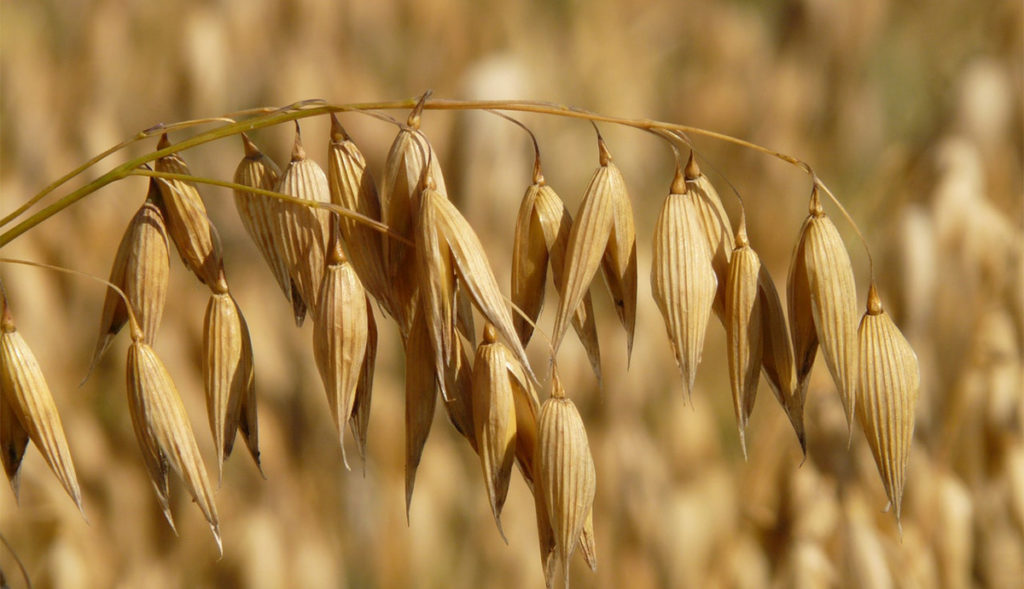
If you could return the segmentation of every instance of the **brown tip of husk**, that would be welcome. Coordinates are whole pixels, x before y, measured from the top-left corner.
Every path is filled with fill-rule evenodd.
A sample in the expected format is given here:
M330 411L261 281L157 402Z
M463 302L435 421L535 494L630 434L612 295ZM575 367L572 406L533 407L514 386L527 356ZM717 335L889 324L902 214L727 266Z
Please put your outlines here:
M165 149L171 145L167 134L163 133L160 138L158 142L157 149L161 150Z
M815 184L812 189L809 205L809 214L814 217L819 218L825 214L821 203L818 186Z
M867 302L867 313L870 315L878 315L882 313L884 309L876 288L876 284L872 281L869 287Z
M349 140L349 137L343 126L342 126L335 113L331 113L330 117L331 119L331 126L330 131L331 141L337 143L343 142Z
M251 159L256 159L262 156L262 153L251 139L244 133L240 134L243 144L245 157Z
M601 166L606 166L612 161L612 157L602 136L598 133L599 161Z
M702 173L695 157L695 152L691 150L685 170L685 176L686 180L695 180L699 178Z
M685 184L686 178L681 168L677 165L675 169L674 177L670 187L670 193L675 194L686 194L686 186Z
M295 138L291 155L291 162L297 162L306 159L306 153L303 147L301 139L301 130L298 121L295 121Z

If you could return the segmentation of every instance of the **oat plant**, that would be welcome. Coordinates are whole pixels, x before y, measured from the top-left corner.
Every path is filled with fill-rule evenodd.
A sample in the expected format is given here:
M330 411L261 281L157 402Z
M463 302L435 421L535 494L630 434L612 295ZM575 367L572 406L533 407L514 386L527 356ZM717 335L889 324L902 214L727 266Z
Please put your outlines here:
M544 102L439 100L425 95L419 99L351 105L311 101L150 128L79 166L0 220L0 248L106 185L134 175L151 179L116 253L100 318L92 365L108 361L103 355L124 325L131 327L125 387L133 426L157 498L171 526L168 476L178 473L217 536L220 523L209 476L171 376L154 350L167 290L171 246L211 296L204 317L201 372L219 473L239 434L258 467L260 460L255 358L248 326L224 271L225 252L199 189L206 184L231 188L239 217L292 310L295 323L313 322L312 352L343 450L348 428L365 462L379 320L392 318L405 350L406 509L412 500L416 473L438 404L480 460L483 492L503 539L502 511L515 463L534 495L541 563L549 587L560 576L568 587L570 560L577 551L591 568L597 567L593 504L599 481L583 421L572 399L573 383L561 380L555 369L557 353L571 325L600 382L602 355L620 354L599 347L591 286L600 271L627 341L626 361L631 355L638 304L657 305L680 373L682 395L691 396L712 315L722 322L740 444L746 457L746 429L762 373L806 454L803 410L811 371L820 349L851 427L858 422L868 441L897 521L899 517L920 378L916 355L883 308L870 267L866 310L858 325L857 288L850 257L825 204L853 222L810 164L734 137L683 125L613 117ZM619 168L606 141L597 133L595 171L574 215L542 174L541 151L534 134L535 168L523 171L525 193L516 217L511 269L493 267L474 229L449 198L444 172L420 122L434 110L487 110L512 120L516 111L628 127L660 135L677 162L652 235L637 234L627 171ZM794 241L784 304L754 247L761 236L749 235L742 201L740 219L729 219L719 194L698 163L694 137L729 142L796 166L808 175L808 215ZM23 339L5 297L0 338L0 440L4 468L16 493L20 462L29 442L38 448L76 505L84 502L56 406L28 342L43 337L29 326ZM367 114L398 130L378 182L340 118ZM188 167L189 150L206 142L237 141L240 161L232 180L196 176ZM288 123L296 125L289 162L273 162L251 138L250 131ZM637 301L637 239L652 243L652 301ZM71 184L132 144L155 140L155 150L119 163L76 188ZM312 146L302 143L299 120L330 117L329 145ZM554 326L538 325L549 270L557 296ZM526 349L531 342L543 348L550 362L531 365ZM404 123L386 113L409 110Z

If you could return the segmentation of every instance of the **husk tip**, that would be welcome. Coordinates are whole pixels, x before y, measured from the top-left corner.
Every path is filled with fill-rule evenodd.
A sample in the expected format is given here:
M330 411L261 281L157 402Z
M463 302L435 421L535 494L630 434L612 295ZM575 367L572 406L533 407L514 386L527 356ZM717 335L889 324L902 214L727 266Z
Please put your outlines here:
M306 157L306 153L303 147L301 137L301 130L297 119L295 122L295 137L291 157L291 162L303 161Z
M691 150L685 169L685 180L695 180L699 178L702 173L695 156L695 152Z

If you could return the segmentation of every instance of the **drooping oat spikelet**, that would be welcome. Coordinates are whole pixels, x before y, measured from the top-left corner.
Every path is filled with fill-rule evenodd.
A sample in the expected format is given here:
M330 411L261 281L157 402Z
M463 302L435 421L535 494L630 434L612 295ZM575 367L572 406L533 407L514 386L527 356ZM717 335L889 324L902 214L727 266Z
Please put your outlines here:
M689 398L692 391L697 367L700 362L706 330L717 287L717 283L695 199L683 193L688 188L678 169L671 191L664 203L655 226L651 281L653 295L664 319L676 361L681 371L684 390Z
M365 290L359 280L353 267L346 258L340 247L340 237L336 234L332 238L325 274L322 281L314 318L313 341L314 356L325 390L330 409L339 437L345 467L349 468L344 445L345 427L352 414L359 383L363 376L364 363L369 335Z
M564 265L572 220L570 213L553 189L546 184L537 163L533 183L528 187L521 203L516 225L513 250L511 299L529 319L517 314L512 317L521 342L525 347L532 335L533 326L540 314L543 305L548 263L551 267L553 281L561 295ZM580 338L597 378L601 380L600 351L590 294L587 290L572 319L572 324Z
M758 295L763 328L762 363L763 370L776 398L785 411L794 429L802 450L806 455L806 439L803 421L804 393L807 389L799 387L795 370L792 344L781 302L774 283L766 268L762 265L758 275Z
M477 349L474 363L472 383L474 424L480 459L491 508L500 534L507 543L501 524L501 513L506 497L516 450L516 407L508 365L513 359L505 347L497 341L497 334L489 323L485 328L483 341Z
M316 312L315 306L324 270L325 244L328 214L298 203L276 200L274 204L275 231L281 250L278 254L286 263L292 286L292 300L297 325L302 323L307 308L313 316ZM325 203L330 202L330 193L326 175L316 162L306 157L297 125L296 134L290 162L279 180L276 191L306 201ZM302 304L296 303L296 296Z
M29 439L29 435L22 426L16 415L6 388L0 388L0 451L4 468L16 500L19 495L19 470Z
M129 223L118 249L110 275L109 281L119 287L126 295L142 328L144 341L152 345L161 319L165 301L169 275L169 254L164 217L155 203L159 198L158 182L151 178L148 198ZM108 289L105 298L101 318L100 333L92 360L94 366L128 319L126 305L120 294Z
M729 375L732 388L733 401L743 453L747 457L745 434L747 422L753 410L762 363L764 337L762 319L762 310L758 280L762 266L756 252L750 247L746 232L745 220L742 220L736 235L736 246L731 255L725 301L724 316L727 340Z
M712 265L718 281L714 310L719 317L723 317L725 298L725 287L729 270L730 257L735 245L728 217L720 197L708 178L701 171L692 150L684 172L687 184L687 194L695 199L700 215L700 220L712 259Z
M809 300L813 325L828 367L842 399L848 423L851 429L856 400L857 372L856 329L856 292L851 262L836 227L824 212L815 186L811 196L810 212L797 246L798 254L802 251L807 293L798 292L791 296L791 316L795 314L801 323L800 330L806 333L806 310L794 312L793 307L805 298ZM794 334L794 347L799 350L808 349L805 344L798 344ZM807 370L814 357L802 359L798 352L798 368L801 360L808 361ZM799 276L795 288L802 286ZM794 260L794 271L798 271Z
M259 434L257 408L257 400L255 392L255 378L252 372L253 362L253 351L251 339L247 323L236 303L241 330L242 340L242 358L247 358L250 372L249 384L242 389L242 397L240 402L238 426L251 456L262 476L263 472L261 462L259 444Z
M224 458L230 456L238 429L243 420L243 401L254 402L254 382L252 349L248 342L248 330L237 303L228 292L220 293L212 292L205 312L203 346L203 371L209 423L217 452L219 476L222 476ZM251 425L246 418L245 424Z
M423 191L423 207L435 208L436 231L448 243L460 286L465 288L473 303L483 316L492 324L522 365L533 382L537 380L531 369L524 349L517 336L513 325L511 312L505 302L479 239L469 224L457 209L439 191L427 189Z
M818 349L819 343L812 310L811 296L806 265L806 237L812 217L808 216L802 225L791 259L787 281L787 298L789 330L792 341L797 388L796 397L801 400L801 406L806 398L810 375Z
M157 179L161 196L161 205L170 235L184 263L203 283L212 286L224 281L223 264L220 241L196 186L193 182L176 179L161 179ZM155 160L155 171L188 175L192 174L183 158L176 152ZM156 149L162 150L170 146L168 137L163 134Z
M916 354L883 308L873 282L869 289L867 310L862 319L858 331L860 362L860 379L858 391L857 418L867 438L886 492L899 522L906 470L913 437L915 410L920 384L920 372Z
M0 305L0 385L0 404L5 404L3 421L9 421L12 417L20 424L21 432L10 423L4 424L4 460L13 489L17 492L17 472L25 447L23 431L39 450L49 466L73 501L82 510L81 492L61 421L57 408L38 361L25 341L15 327L13 318L4 300Z
M353 407L349 421L349 426L356 441L357 446L363 465L365 476L366 449L376 357L378 333L372 310L372 304L367 296L365 303L366 310L367 328L366 350L364 355L362 367L356 389Z
M373 220L380 221L382 213L375 182L367 167L364 156L342 127L336 116L331 114L331 137L328 149L328 179L332 203L359 213ZM348 217L339 217L340 228L343 240L350 255L349 259L365 288L387 308L390 302L383 253L382 239L387 239L377 231Z
M552 396L542 406L538 424L539 437L537 467L548 515L554 532L555 551L562 564L565 578L565 587L569 587L569 561L579 542L588 515L592 509L596 486L595 470L584 425L575 404L565 396L565 392L556 374L552 377Z
M537 422L540 411L540 403L534 388L517 362L511 361L508 365L515 409L516 427L515 454L517 462L525 480L531 489L535 489L536 477L536 451L538 443L538 435Z
M453 356L453 362L446 365L444 375L449 396L444 402L444 406L450 421L455 429L466 438L475 452L480 453L474 423L473 384L473 370L472 361L465 346L460 338L454 338L456 352Z
M142 449L147 466L169 522L170 514L167 502L167 466L172 467L182 478L186 487L209 523L220 550L221 546L218 517L212 489L207 476L206 470L184 407L173 382L165 367L150 346L139 340L134 340L128 350L127 371L128 402L136 435Z
M413 322L409 336L405 343L406 362L405 389L406 462L405 469L407 522L408 520L416 473L431 426L436 404L437 392L433 355L426 323L422 311L417 311L413 318Z
M234 199L237 211L244 227L270 268L275 279L287 298L291 302L292 292L291 281L286 260L282 257L283 247L280 243L279 227L275 219L277 212L277 200L269 196L238 190L234 190ZM234 174L234 183L265 190L275 190L280 176L280 170L272 160L264 155L252 141L243 132L242 137L245 153Z
M618 313L627 332L627 344L630 350L635 319L635 279L629 278L635 270L635 254L628 246L632 224L631 213L627 216L629 198L623 177L612 161L603 140L599 138L600 164L585 192L576 221L570 230L560 291L562 295L556 316L552 342L557 351L572 316L582 301L599 266L606 259L606 275ZM628 292L632 281L632 292Z
M381 211L384 223L397 233L411 241L414 227L419 211L421 193L429 176L433 181L435 190L447 200L447 193L443 176L436 154L422 133L418 131L419 113L414 111L410 116L407 126L401 129L392 144L386 160L380 194ZM382 245L385 268L392 292L392 311L404 335L408 333L415 306L416 291L408 268L414 254L408 246L400 242L384 238Z
M430 338L435 364L435 374L444 375L446 365L452 363L453 341L456 336L455 329L455 275L452 265L452 253L443 233L438 230L441 222L439 218L440 208L431 204L436 200L446 200L435 191L430 181L421 198L424 205L419 208L414 233L415 252L414 263L421 304ZM440 379L442 396L447 400L449 396L445 379Z

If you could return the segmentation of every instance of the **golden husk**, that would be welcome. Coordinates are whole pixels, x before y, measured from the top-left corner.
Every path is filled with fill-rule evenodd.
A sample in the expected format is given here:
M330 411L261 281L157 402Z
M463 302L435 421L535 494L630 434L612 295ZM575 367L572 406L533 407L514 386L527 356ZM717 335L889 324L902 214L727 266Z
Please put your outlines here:
M726 329L728 366L734 406L743 453L747 457L745 430L754 405L762 365L764 336L758 280L761 268L760 260L747 241L745 229L741 224L736 246L731 255L723 316Z

